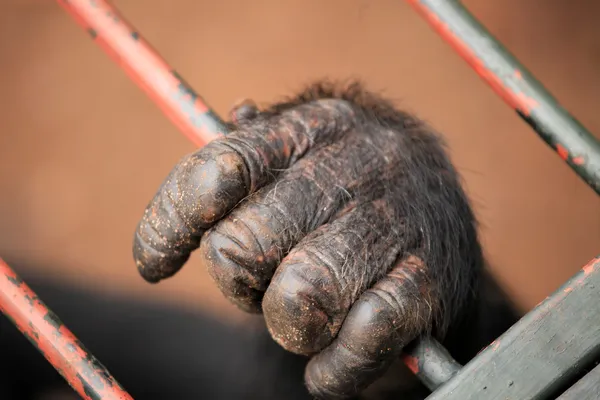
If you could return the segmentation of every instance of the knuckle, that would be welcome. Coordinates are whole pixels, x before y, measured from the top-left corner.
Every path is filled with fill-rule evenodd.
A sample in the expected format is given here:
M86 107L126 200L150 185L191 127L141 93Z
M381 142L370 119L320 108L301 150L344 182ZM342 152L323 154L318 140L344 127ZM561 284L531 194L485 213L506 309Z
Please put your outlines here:
M345 314L340 306L336 288L327 270L310 262L310 258L301 256L305 252L297 252L291 257L286 258L279 267L272 280L263 300L263 310L269 331L274 339L287 350L297 354L310 355L319 351L331 343L337 332Z
M199 254L209 273L223 294L232 302L242 309L249 312L260 312L260 301L268 283L268 275L265 270L260 268L264 260L261 249L257 246L252 233L240 234L241 231L234 228L244 225L235 224L235 220L224 220L212 229L206 232L201 242Z
M376 290L370 289L355 302L347 316L335 341L310 361L306 370L305 379L308 390L318 399L347 398L354 396L386 373L400 353L404 345L413 338L404 330L409 312L402 302L397 302L393 293L389 293L385 290Z
M209 227L221 218L247 194L247 173L243 158L235 151L227 147L224 141L214 141L200 151L184 158L175 171L175 176L166 189L173 201L175 207L183 220L188 222L191 229L201 228L205 229Z
M227 218L222 220L209 231L203 239L206 251L211 251L213 262L235 265L255 277L251 284L258 290L266 290L268 282L271 278L276 267L280 260L277 247L272 244L269 238L273 236L269 224L269 219L255 213L248 208L234 210Z
M227 234L222 233L217 230L209 230L203 239L200 248L200 253L209 271L218 283L230 286L236 282L243 282L250 286L259 286L257 280L248 265L248 261L251 257L244 245L237 239Z
M384 298L372 294L372 292L367 292L356 301L352 307L345 321L341 331L340 336L346 345L348 350L360 357L365 361L370 360L378 359L396 351L393 319L390 315L396 312Z

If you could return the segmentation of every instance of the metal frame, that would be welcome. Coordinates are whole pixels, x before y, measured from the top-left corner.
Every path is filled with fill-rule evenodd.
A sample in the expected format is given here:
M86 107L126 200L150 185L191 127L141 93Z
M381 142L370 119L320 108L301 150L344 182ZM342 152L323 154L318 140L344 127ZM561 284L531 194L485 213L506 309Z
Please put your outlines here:
M600 358L600 306L600 260L600 256L590 262L565 284L521 319L458 372L456 376L429 396L427 400L433 400L526 399L553 399L562 393L583 370L593 365Z
M560 396L556 400L596 400L598 395L600 392L600 364L582 378L574 385Z
M561 288L522 319L463 368L459 365L437 341L428 337L421 338L407 349L402 359L433 393L428 399L505 398L507 393L518 394L519 398L540 399L559 394L570 380L574 379L600 355L600 310L591 299L599 299L600 291L591 289L600 284L600 258L595 258ZM457 0L407 0L432 26L478 73L596 193L600 194L600 143L551 96L544 88ZM152 48L115 8L103 0L56 0L154 101L175 125L194 143L199 146L227 133L225 124L197 93ZM10 267L0 259L0 309L46 358L82 398L90 400L127 400L132 398ZM598 375L598 367L561 397L566 399L575 392L581 398L583 391L596 385L592 374ZM536 364L525 373L516 368L513 360L526 356L529 365ZM538 366L559 356L550 369ZM566 322L568 334L558 335ZM586 302L592 306L584 309Z

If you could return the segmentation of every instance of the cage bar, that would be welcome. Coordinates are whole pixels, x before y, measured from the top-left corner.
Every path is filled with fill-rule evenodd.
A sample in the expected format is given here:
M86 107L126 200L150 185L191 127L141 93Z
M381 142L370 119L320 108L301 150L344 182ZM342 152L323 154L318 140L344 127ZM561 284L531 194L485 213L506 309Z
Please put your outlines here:
M0 258L0 310L44 356L66 380L69 384L84 400L133 400L118 382L113 378L105 367L95 358L60 320L13 270Z
M138 86L142 88L175 125L197 146L202 146L217 136L226 133L226 127L222 120L213 112L204 99L189 86L181 77L123 17L119 11L104 0L56 0L87 32L92 38L130 77Z
M593 364L600 356L600 290L600 256L592 260L568 281L526 315L461 369L454 378L448 381L426 399L431 400L490 400L512 398L536 400L554 398L585 368Z
M448 352L439 342L428 337L424 337L419 340L415 341L407 346L404 350L402 357L404 362L429 390L433 391L449 380L458 373L462 366L456 361L451 356Z
M600 141L596 138L558 103L552 96L515 57L510 54L469 12L458 0L407 0L429 23L470 65L510 107L514 109L537 133L596 193L600 194Z
M557 400L597 400L598 396L600 393L600 364L583 377L574 385L556 399Z

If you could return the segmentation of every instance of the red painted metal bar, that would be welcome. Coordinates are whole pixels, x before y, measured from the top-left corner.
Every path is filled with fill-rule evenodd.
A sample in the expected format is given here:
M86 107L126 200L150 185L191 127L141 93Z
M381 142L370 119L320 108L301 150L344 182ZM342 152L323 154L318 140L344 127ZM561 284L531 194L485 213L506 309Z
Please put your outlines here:
M479 23L459 1L453 0L407 0L430 24L472 67L508 105L512 107L538 134L596 193L600 194L600 142L593 136L553 98L551 94Z
M73 334L27 285L4 261L0 258L0 309L57 370L82 398L88 400L133 400L105 368L79 341Z
M57 0L60 5L88 32L97 44L105 50L125 71L152 99L176 126L196 145L202 146L217 136L226 133L225 125L200 96L158 54L121 15L115 7L102 0Z

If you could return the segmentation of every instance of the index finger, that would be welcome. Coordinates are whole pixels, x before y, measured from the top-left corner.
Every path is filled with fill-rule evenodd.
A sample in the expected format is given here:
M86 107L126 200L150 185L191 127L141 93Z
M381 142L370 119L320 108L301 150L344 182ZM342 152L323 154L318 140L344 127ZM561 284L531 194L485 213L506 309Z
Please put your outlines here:
M319 100L285 109L280 114L261 116L226 137L217 139L198 151L184 158L171 172L147 207L135 233L133 245L133 254L138 269L143 278L153 283L174 275L188 259L192 251L198 248L203 233L247 196L275 179L279 171L286 169L313 147L334 141L348 130L354 122L353 111L347 102L336 100Z

